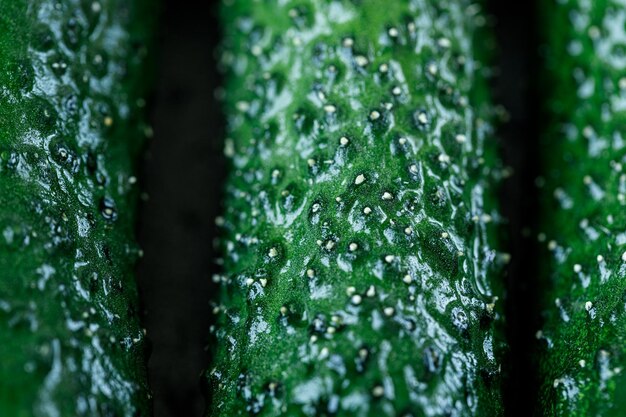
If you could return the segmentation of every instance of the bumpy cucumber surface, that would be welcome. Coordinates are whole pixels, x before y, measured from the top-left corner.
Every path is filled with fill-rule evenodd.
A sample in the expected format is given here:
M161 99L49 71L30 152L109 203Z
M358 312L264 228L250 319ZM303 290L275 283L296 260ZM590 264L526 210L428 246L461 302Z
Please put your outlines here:
M208 372L212 401L209 416L443 416L501 416L501 354L503 346L500 275L495 272L500 259L495 249L497 213L494 203L494 184L499 172L491 123L494 112L487 93L481 56L489 47L480 6L470 1L322 0L274 1L224 1L221 18L226 32L223 63L227 71L224 95L229 135L224 152L232 159L224 216L217 220L223 227L223 275L213 277L222 287L214 311L217 315L215 364Z
M543 326L537 335L539 345L541 386L538 414L548 416L624 416L626 411L626 173L626 4L622 1L552 0L542 3L543 23L547 48L545 54L548 127L541 142L546 176L542 180L543 220L539 240L545 248L542 256Z
M0 0L0 415L16 417L107 416L149 416L150 409L145 366L144 335L137 318L137 294L132 269L139 250L133 240L134 205L137 195L134 173L135 158L141 148L146 127L141 118L144 89L143 59L149 34L149 2L113 0L73 1L32 0Z

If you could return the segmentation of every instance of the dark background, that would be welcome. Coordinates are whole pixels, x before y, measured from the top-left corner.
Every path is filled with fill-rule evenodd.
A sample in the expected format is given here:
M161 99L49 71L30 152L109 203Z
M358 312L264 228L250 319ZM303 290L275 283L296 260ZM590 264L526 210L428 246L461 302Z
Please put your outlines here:
M213 225L219 210L224 171L222 147L222 119L213 92L219 81L215 69L214 48L219 36L213 1L166 1L162 5L160 30L157 46L157 82L151 117L155 135L149 146L143 166L142 185L148 196L140 208L138 237L145 254L138 268L139 285L145 312L144 325L153 346L149 364L149 377L154 396L155 417L201 417L205 408L200 374L207 366L206 346L209 331L211 286Z
M138 268L139 284L145 312L144 321L152 347L149 369L151 385L154 393L155 417L201 417L205 406L200 374L208 365L206 346L211 317L209 303L212 293L210 278L214 267L212 246L215 230L213 220L219 212L225 165L222 155L223 118L212 93L219 84L214 49L219 39L219 28L216 17L216 1L188 2L165 0L162 8L157 61L157 84L151 114L155 135L149 146L142 169L142 183L148 197L140 206L138 235L145 254ZM496 33L500 47L496 63L500 75L493 80L494 97L510 112L510 121L500 128L503 160L514 169L515 175L504 184L501 194L502 210L509 220L507 228L508 250L513 255L508 274L507 329L511 349L508 362L506 391L508 416L530 416L535 387L529 348L537 324L531 313L535 304L536 257L521 231L535 223L536 204L533 180L537 173L537 93L532 81L535 72L537 44L534 34L534 3L488 0L490 11L494 18Z
M540 102L536 76L540 67L536 17L541 0L534 0L519 2L488 0L488 7L495 20L495 33L499 47L496 62L499 74L493 81L493 93L495 102L504 106L510 116L509 121L500 126L498 134L501 144L501 155L504 163L513 169L514 175L503 183L500 192L501 209L507 221L504 249L512 255L508 270L505 306L506 318L506 331L510 350L506 359L505 404L507 416L529 417L535 414L537 380L532 359L535 332L539 329L537 294L537 255L535 242L538 205L535 181L540 172L539 161Z

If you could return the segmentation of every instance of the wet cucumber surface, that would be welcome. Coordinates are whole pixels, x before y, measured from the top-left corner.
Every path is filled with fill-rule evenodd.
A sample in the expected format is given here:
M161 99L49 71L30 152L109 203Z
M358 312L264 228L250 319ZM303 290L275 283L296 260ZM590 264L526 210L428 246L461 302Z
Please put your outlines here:
M542 223L539 238L542 248L542 315L544 323L537 335L539 350L539 372L542 382L538 415L551 416L623 416L626 412L626 242L626 34L626 7L623 1L552 0L544 3L542 10L547 76L545 82L547 98L546 114L549 124L541 142L545 175L541 181Z
M500 220L495 203L495 184L503 172L495 155L496 144L491 123L495 113L488 96L483 63L490 44L480 6L470 1L301 0L297 1L225 1L222 10L225 41L222 63L227 74L223 93L229 133L225 149L233 167L226 186L225 216L220 217L223 273L213 278L221 286L214 310L218 319L214 331L215 362L207 374L211 396L210 416L502 416L501 357L503 349L502 276L498 266L507 258L497 252L497 224Z
M150 33L150 3L141 1L101 0L96 1L0 0L0 415L16 417L52 417L69 416L134 417L151 415L146 377L144 335L137 318L137 294L132 268L140 252L133 239L134 206L138 193L134 174L135 160L149 131L141 117L147 78L143 64Z

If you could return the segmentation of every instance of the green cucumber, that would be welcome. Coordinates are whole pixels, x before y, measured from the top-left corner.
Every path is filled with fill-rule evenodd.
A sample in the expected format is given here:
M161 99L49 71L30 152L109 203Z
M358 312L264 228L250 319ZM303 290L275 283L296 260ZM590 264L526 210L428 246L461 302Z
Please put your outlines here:
M141 251L134 242L134 207L138 196L134 165L147 131L142 114L147 79L143 63L151 33L151 2L112 0L0 0L0 415L15 417L108 416L150 416L151 410L146 374L144 333L138 321L137 292L133 274L134 263Z
M501 368L504 346L500 263L507 259L497 253L498 215L495 199L496 182L503 173L496 156L496 143L491 123L496 113L489 99L484 62L492 46L481 7L472 1L428 0L273 0L269 1L225 1L221 12L225 36L222 64L227 74L223 94L229 134L224 151L231 159L231 172L226 185L225 214L220 218L223 273L214 277L220 288L214 307L216 315L214 364L207 373L210 401L209 416L502 416Z
M539 238L543 248L541 259L541 309L543 324L537 333L540 385L538 416L622 416L626 414L626 172L626 9L624 1L600 0L589 2L569 0L559 1L551 0L541 3L545 48L546 126L542 140L544 175L541 181L542 218Z

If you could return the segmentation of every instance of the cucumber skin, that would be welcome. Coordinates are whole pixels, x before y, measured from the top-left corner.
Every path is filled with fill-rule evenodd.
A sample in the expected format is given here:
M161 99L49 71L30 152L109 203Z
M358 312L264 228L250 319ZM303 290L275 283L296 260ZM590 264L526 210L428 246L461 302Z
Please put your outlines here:
M538 366L541 382L537 416L622 416L626 414L626 374L623 370L626 366L626 313L624 305L626 289L626 175L623 168L626 164L626 60L618 49L626 50L626 8L623 1L600 0L592 2L551 0L543 3L542 11L545 45L545 87L548 97L545 114L548 125L542 139L544 182L540 195L543 201L541 226L542 256L542 318L544 322L538 335Z
M494 116L481 63L490 47L482 13L468 1L337 1L303 0L280 2L227 1L221 10L225 37L222 63L226 73L224 99L228 130L225 152L231 159L231 173L226 186L225 214L217 220L224 233L220 243L224 273L213 277L220 287L215 305L214 364L207 374L209 389L209 416L442 416L502 416L501 361L504 348L501 277L496 246L498 216L495 203L496 179L502 175L490 122ZM397 38L389 34L390 27L398 30Z
M137 292L132 269L140 251L134 241L134 209L138 194L133 175L138 152L142 149L146 128L138 101L146 94L145 54L151 34L150 2L111 0L88 1L0 0L0 233L0 415L13 417L110 416L138 417L152 415L146 376L144 334L138 320Z

